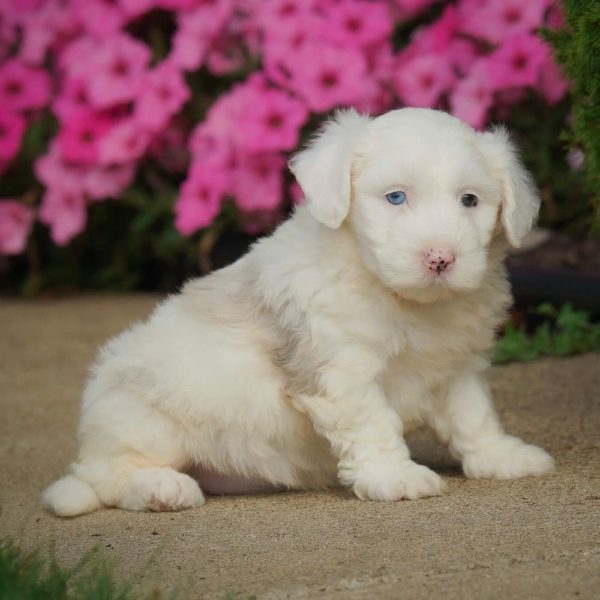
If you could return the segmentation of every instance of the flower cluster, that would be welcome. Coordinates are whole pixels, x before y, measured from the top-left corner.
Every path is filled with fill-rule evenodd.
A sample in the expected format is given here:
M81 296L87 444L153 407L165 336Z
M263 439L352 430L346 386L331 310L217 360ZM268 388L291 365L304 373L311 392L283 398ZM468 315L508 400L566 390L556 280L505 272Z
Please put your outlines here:
M64 245L85 229L88 204L118 196L133 183L143 161L156 161L170 171L177 146L188 145L183 176L172 175L180 190L174 206L176 228L185 235L212 224L227 198L234 201L241 214L275 212L286 198L297 198L297 190L285 188L285 160L317 118L340 104L375 113L405 105L445 108L479 129L485 125L493 112L504 115L531 89L553 104L559 100L567 88L546 44L535 34L541 26L560 26L560 14L554 0L236 0L3 0L0 9L0 174L10 175L28 125L51 112L58 126L44 153L35 160L34 172L43 189L38 208L14 199L0 199L0 254L22 253L35 217L48 226L55 244ZM203 72L233 84L220 93L202 89L202 118L193 117L198 91L192 81ZM163 53L152 46L152 36L138 33L148 16L161 23L170 23ZM399 43L399 25L424 13L435 17L423 18L406 43Z

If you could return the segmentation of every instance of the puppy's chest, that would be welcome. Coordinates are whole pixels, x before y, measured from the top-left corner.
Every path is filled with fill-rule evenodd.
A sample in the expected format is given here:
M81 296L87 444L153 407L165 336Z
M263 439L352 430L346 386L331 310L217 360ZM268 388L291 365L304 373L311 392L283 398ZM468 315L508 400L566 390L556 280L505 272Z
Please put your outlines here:
M463 307L452 311L450 306L447 311L425 311L421 314L411 315L397 322L388 343L389 359L385 370L401 375L422 377L428 381L438 383L443 381L464 364L473 353L478 353L486 350L492 345L493 341L495 323L487 311L475 309L467 310Z

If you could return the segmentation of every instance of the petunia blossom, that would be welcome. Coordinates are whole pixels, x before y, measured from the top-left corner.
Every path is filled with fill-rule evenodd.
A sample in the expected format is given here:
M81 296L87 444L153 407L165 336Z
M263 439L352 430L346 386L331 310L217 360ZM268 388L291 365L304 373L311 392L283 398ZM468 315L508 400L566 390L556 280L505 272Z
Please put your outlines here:
M84 230L87 217L85 200L82 194L62 188L48 188L44 194L39 211L40 221L50 227L52 240L59 246L63 246L67 244Z
M22 138L26 128L26 122L23 117L9 110L0 110L0 162L9 162L14 158L20 149Z
M18 58L29 66L43 66L47 57L48 52L65 40L71 39L80 32L80 22L72 10L73 0L47 0L28 7L23 0L16 0L12 9L8 9L20 32L20 42L17 53ZM19 7L23 9L20 14L14 9Z
M134 161L126 163L109 165L110 166L95 166L85 171L82 175L81 181L83 190L87 198L91 200L103 200L107 198L116 198L134 181L137 165Z
M490 1L472 0L465 2L464 0L458 4L459 18L459 26L461 31L478 38L482 38L496 44L501 43L506 39L519 34L528 33L542 25L545 13L549 4L549 0L512 0Z
M41 69L29 67L16 59L10 59L0 66L0 104L3 110L22 111L40 108L48 104L50 93L50 79L47 73Z
M399 97L408 105L431 108L435 107L441 95L451 87L455 80L455 76L448 59L444 56L436 54L430 54L415 57L406 62L399 64L394 79L395 88Z
M63 123L58 135L58 139L62 156L66 161L83 164L92 164L98 161L100 140L112 126L111 121L104 116L90 111L74 114Z
M345 46L367 46L380 42L389 36L393 24L387 3L379 1L353 0L343 0L332 5L325 15L325 21L326 25L322 28L325 38L335 43L339 43Z
M493 90L490 84L486 59L482 57L466 77L459 80L453 89L449 99L452 114L476 128L481 129L487 121L488 112L493 103Z
M540 75L537 86L538 90L546 99L549 104L555 104L563 98L569 88L569 83L565 78L557 64L549 57L542 65L540 71Z
M87 85L83 80L74 78L68 78L64 83L59 93L52 102L52 109L55 115L62 121L67 121L78 115L87 114L92 111L87 90Z
M521 34L504 40L502 45L489 56L487 61L490 83L494 89L500 89L535 86L540 76L541 69L548 59L550 53L549 47L536 36L529 34Z
M198 230L211 224L219 213L223 196L226 190L228 178L226 172L217 166L213 165L208 161L204 162L196 161L192 166L186 180L183 184L178 198L174 206L175 214L175 226L182 234L189 235Z
M244 155L240 156L232 177L232 190L237 206L245 211L273 209L280 204L283 192L283 169L285 165L285 160L280 154Z
M22 203L12 199L0 199L0 255L17 255L24 251L34 220L34 211Z
M34 171L38 180L48 188L61 188L83 194L83 185L84 177L89 168L84 165L71 163L64 160L60 147L59 141L56 137L50 144L48 152L37 159L34 164Z
M98 159L99 164L104 165L127 163L138 159L146 152L151 140L151 134L147 131L143 130L135 120L131 119L126 119L115 125L110 129L106 133L99 142L98 149L99 150Z
M188 70L194 70L200 67L213 43L230 18L233 10L233 4L231 0L223 0L216 2L202 4L193 10L177 13L177 30L173 36L172 49L168 59L183 69Z
M367 77L367 66L363 54L354 48L340 48L332 45L321 43L311 43L300 49L293 62L287 65L291 72L290 88L294 93L303 98L309 108L316 112L323 112L339 105L353 105L360 102L364 97L364 81Z
M140 92L146 68L150 61L150 51L144 44L123 33L118 33L99 44L87 67L87 72L81 74L87 81L89 95L91 103L98 108L104 108L117 103L134 100Z
M140 93L135 104L134 118L141 127L154 131L162 129L168 122L174 114L178 112L191 95L180 70L171 63L164 62L152 71L146 73L143 77Z
M76 17L84 27L85 31L95 37L103 39L113 35L120 31L127 21L128 17L127 13L122 9L119 2L107 0L85 0L84 2L75 0L72 4L71 10Z
M291 150L297 145L301 126L305 123L308 116L308 112L304 104L280 90L272 89L263 92L255 91L254 99L250 100L237 126L240 145L250 152L264 152L282 150Z

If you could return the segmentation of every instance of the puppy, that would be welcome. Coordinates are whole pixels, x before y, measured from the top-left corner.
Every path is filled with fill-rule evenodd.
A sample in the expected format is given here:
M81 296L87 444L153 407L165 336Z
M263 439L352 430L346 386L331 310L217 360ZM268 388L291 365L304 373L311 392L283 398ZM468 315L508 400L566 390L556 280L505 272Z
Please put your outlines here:
M493 408L485 375L495 330L505 317L512 298L502 262L508 242L516 247L530 228L540 205L534 189L503 129L481 134L446 113L423 109L399 109L374 119L352 111L338 112L290 165L307 199L292 217L233 265L187 284L180 293L161 304L147 322L135 325L103 347L84 392L79 430L79 454L68 475L45 490L44 503L59 516L75 516L106 506L155 511L179 510L203 504L204 492L245 492L271 488L314 489L343 484L362 499L392 501L440 495L446 487L437 473L412 461L402 434L427 423L460 461L466 476L474 478L514 478L551 472L554 462L545 451L504 433Z

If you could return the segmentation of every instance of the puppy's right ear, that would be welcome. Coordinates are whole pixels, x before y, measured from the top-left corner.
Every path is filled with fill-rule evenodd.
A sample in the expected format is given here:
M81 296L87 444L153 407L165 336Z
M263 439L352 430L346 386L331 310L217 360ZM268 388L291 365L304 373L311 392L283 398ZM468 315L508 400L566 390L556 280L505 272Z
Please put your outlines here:
M350 204L352 159L358 141L365 133L371 118L366 115L361 115L352 109L337 111L333 118L326 122L307 147L292 158L289 164L290 169L295 176L304 193L310 211L316 220L333 229L340 227L348 213Z

